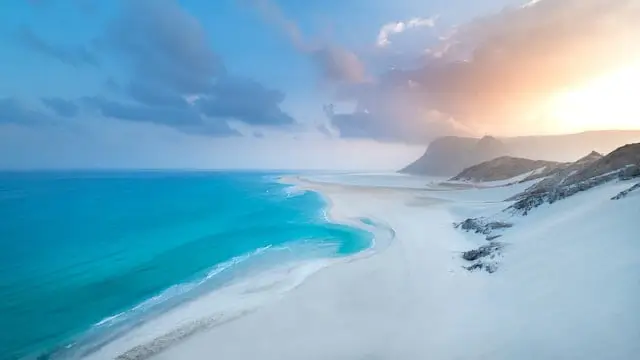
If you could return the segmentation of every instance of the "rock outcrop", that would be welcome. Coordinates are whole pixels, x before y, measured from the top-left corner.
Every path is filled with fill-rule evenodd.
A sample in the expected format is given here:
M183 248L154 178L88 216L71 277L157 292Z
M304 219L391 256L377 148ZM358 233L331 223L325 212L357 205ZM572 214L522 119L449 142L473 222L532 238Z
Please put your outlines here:
M492 254L497 250L501 249L502 245L499 243L490 243L492 244L482 246L477 249L467 251L462 254L463 259L470 261L474 261L484 257L490 256Z
M463 268L469 271L483 270L493 274L498 268L498 258L502 256L501 251L504 246L504 244L497 242L491 242L490 244L482 246L476 249L470 250L462 253L462 258L467 261L472 262L472 264Z
M482 218L469 218L460 223L455 223L454 227L462 230L468 232L473 232L479 234L485 235L489 241L501 236L499 235L495 235L493 231L507 229L512 227L514 225L508 222L500 221L490 221L486 219Z

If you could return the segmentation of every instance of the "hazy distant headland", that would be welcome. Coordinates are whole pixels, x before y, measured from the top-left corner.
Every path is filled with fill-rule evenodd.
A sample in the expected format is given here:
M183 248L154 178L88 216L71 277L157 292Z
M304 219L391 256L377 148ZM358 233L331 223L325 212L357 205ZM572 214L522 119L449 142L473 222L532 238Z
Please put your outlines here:
M591 131L576 134L539 136L528 136L504 138L498 138L487 136L480 139L476 138L456 137L442 137L431 142L424 155L400 171L405 173L421 175L442 176L452 176L471 166L503 156L509 156L540 160L563 162L571 162L581 158L592 151L606 154L623 145L640 141L640 131Z

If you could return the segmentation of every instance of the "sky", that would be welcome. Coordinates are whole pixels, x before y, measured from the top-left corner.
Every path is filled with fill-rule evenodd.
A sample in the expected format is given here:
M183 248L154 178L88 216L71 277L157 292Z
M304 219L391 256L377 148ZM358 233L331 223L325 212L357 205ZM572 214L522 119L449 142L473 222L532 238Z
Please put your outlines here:
M640 79L640 0L481 0L214 0L6 0L0 6L0 168L164 168L389 170L401 167L421 154L428 142L439 136L505 136L577 132L586 130L640 128L640 113L633 95Z

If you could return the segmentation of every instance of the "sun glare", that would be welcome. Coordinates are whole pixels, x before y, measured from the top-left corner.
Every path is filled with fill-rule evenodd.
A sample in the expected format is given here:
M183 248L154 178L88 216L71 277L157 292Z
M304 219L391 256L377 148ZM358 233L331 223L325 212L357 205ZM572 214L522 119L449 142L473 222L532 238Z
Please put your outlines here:
M640 63L633 66L629 66L593 80L577 89L562 92L553 97L551 101L550 112L558 131L565 132L574 132L592 130L619 129L640 129Z

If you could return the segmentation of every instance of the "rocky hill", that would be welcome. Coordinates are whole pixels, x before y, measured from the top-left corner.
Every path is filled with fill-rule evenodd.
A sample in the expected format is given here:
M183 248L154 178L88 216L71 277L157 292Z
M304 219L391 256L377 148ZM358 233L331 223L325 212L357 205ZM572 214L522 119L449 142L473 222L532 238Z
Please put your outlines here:
M605 156L595 151L592 151L592 152L576 161L575 164L580 164L591 163L595 161L599 160Z
M640 166L640 143L635 144L629 144L619 148L606 156L599 159L591 164L591 165L577 171L566 179L568 184L575 183L591 178L629 167L629 176L634 176L633 171L638 169Z
M551 189L564 184L569 177L589 167L589 166L603 158L603 155L594 151L589 154L581 158L577 161L573 163L568 163L558 167L552 171L536 176L529 177L523 180L524 181L535 180L533 179L544 177L541 181L532 186L528 191L535 192L547 191L547 189Z
M423 156L405 168L401 172L419 175L446 176L454 176L469 167L502 156L509 156L523 158L531 158L549 161L572 162L581 156L594 150L604 153L608 153L624 144L640 142L640 131L594 131L577 134L546 136L538 136L503 138L486 137L482 139L451 137L440 138L433 141L429 146Z
M459 174L450 180L482 182L495 181L510 179L527 173L536 172L530 176L531 179L549 174L566 164L540 160L533 160L506 156L498 158L475 165L464 170Z
M553 203L557 201L600 185L617 179L628 180L640 178L640 143L622 146L604 157L597 158L596 154L592 154L574 163L570 164L551 176L546 178L517 195L509 199L517 201L510 208L525 215L534 208L545 203ZM634 185L628 192L638 190Z

